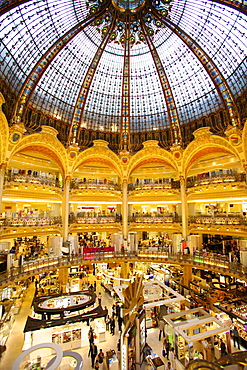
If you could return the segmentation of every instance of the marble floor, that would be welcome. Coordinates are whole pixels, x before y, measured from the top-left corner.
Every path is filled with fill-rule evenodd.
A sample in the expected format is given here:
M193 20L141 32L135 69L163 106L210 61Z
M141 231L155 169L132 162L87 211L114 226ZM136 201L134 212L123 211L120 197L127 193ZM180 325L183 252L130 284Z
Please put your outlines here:
M31 283L25 292L25 296L19 312L15 317L15 321L11 332L7 340L6 346L6 350L3 354L0 363L0 370L12 370L12 366L16 358L21 354L24 341L24 336L23 331L27 317L29 314L31 305L35 291L34 283ZM168 361L168 360L162 356L162 340L158 341L159 332L158 328L151 328L147 330L147 342L153 350L164 362L164 369ZM106 340L99 343L97 338L96 343L98 350L101 348L104 353L113 348L117 354L117 343L120 336L117 325L116 324L115 335L112 335L106 330ZM83 369L87 370L92 369L91 364L91 358L88 356L89 346L87 335L89 328L85 322L85 331L84 329L85 336L82 342L83 346L80 348L74 350L81 354L84 362ZM114 299L104 292L98 280L97 283L97 294L100 290L102 294L102 306L107 306L107 307L111 315L111 308L114 302ZM69 369L69 370L74 368L69 365L69 358L64 358L61 363L58 369L62 370ZM143 363L141 370L147 370L152 368L148 364ZM182 367L177 360L176 370L182 370ZM91 282L95 280L94 276L90 276ZM233 352L238 351L233 346ZM160 366L158 370L162 370ZM100 369L103 369L102 364ZM121 370L119 366L119 370Z

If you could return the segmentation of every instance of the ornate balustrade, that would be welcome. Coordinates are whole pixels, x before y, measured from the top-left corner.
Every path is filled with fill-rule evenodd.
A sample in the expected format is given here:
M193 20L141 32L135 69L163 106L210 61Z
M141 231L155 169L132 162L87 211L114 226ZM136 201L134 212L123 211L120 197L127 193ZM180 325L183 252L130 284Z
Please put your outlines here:
M53 178L47 178L39 176L28 175L22 174L11 174L5 176L5 185L8 183L13 182L17 184L23 183L24 184L42 185L45 186L57 187L61 188L62 187L62 183L57 180Z
M177 223L181 223L182 221L181 216L165 215L135 215L129 217L129 222L142 223L170 223L168 224Z
M73 189L86 189L104 191L104 190L109 191L119 191L121 190L121 186L117 184L113 183L106 183L97 181L93 182L87 182L75 180L72 180L70 184L70 188Z
M142 183L128 184L128 189L129 191L138 190L151 190L168 189L179 189L180 187L180 182L178 181L173 181L169 182L164 181L166 182L156 183Z
M231 215L225 216L227 215L216 215L212 216L208 215L200 215L196 216L189 216L189 223L192 224L214 225L247 225L247 219L244 217L239 215L237 216Z
M84 254L76 256L56 257L45 258L25 263L24 266L12 268L3 273L0 274L0 286L6 286L10 282L17 281L42 272L51 271L57 268L66 267L88 263L95 263L104 261L107 262L122 262L141 261L146 263L153 262L161 264L172 264L181 266L188 265L195 268L219 272L224 275L235 277L247 281L247 267L246 267L239 263L230 263L225 256L220 256L210 253L209 255L200 253L193 255L174 254L162 251L153 253L153 252L144 251L124 253L118 252L98 252L86 253L89 251L85 251Z
M215 176L208 176L206 175L200 178L188 178L187 181L187 188L206 185L224 183L242 182L246 182L246 174L244 173L240 173L238 174L228 174L230 175L223 174Z
M55 225L63 223L61 217L15 217L13 218L0 218L0 226L7 226L11 227L26 226L30 227L33 226L38 226Z
M113 215L100 215L78 216L70 215L69 218L69 224L76 224L74 223L81 224L96 224L109 223L113 223L120 222L121 220L121 215L117 216Z

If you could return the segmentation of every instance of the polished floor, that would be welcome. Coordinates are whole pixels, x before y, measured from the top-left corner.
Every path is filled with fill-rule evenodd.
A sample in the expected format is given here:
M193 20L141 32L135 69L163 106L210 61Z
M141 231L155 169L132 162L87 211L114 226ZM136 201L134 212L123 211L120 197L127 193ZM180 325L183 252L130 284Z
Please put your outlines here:
M23 331L27 317L29 314L31 305L35 291L34 283L31 283L25 292L25 296L19 312L15 317L15 321L11 333L8 338L6 345L6 350L4 353L0 362L0 370L12 370L12 366L16 358L22 353L22 349L24 342L24 336ZM159 368L159 370L163 370L166 366L168 360L162 356L162 340L158 341L158 335L159 333L158 328L152 328L147 330L147 342L156 354L162 358L164 362L164 366ZM99 343L97 338L96 343L98 350L101 348L104 353L112 348L117 352L117 343L120 335L116 324L115 335L112 335L106 330L106 340ZM89 327L85 324L84 337L82 341L82 347L75 350L77 352L81 354L84 362L83 369L87 370L92 369L91 363L91 359L88 355L89 348L87 335ZM103 291L99 281L97 281L97 292L102 291L102 305L107 306L110 314L111 314L111 308L115 300ZM69 370L74 368L71 364L71 358L65 357L62 361L58 369L61 370ZM142 366L141 370L151 370L151 367L145 363ZM175 370L180 370L183 368L177 360ZM94 276L90 276L91 282L95 279ZM233 352L237 351L237 348L232 347ZM103 369L103 365L100 365L100 369ZM121 370L119 365L118 370Z

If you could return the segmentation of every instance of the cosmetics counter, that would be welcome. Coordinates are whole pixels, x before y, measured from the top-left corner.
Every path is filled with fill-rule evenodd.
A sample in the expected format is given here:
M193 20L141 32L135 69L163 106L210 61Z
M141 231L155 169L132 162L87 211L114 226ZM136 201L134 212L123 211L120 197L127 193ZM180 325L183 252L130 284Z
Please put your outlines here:
M220 310L227 314L231 319L233 323L232 322L231 331L235 325L236 326L238 331L239 336L240 344L247 349L247 299L242 298L237 298L227 302L218 303L213 306L217 307Z

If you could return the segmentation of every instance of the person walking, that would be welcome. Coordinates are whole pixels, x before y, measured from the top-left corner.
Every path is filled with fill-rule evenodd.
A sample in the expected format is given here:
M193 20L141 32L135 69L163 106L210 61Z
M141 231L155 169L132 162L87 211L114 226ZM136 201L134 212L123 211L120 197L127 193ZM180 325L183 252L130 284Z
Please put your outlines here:
M91 326L88 332L88 334L89 344L95 343L94 342L94 332Z
M97 352L97 347L93 342L90 346L89 354L91 355L91 363L93 369L94 367L95 359L97 355L98 351Z
M163 338L165 337L164 326L165 325L163 320L161 319L159 322L159 342L161 339L162 334L163 334Z
M174 369L172 370L176 370L176 356L174 347L172 347L170 353L170 357L171 367Z
M166 356L169 361L169 354L171 346L171 345L168 339L167 338L165 345Z
M240 350L239 335L238 331L236 326L234 326L234 328L232 332L233 336L234 347L236 347L236 343L238 345L238 349Z
M123 318L120 316L118 316L118 324L119 332L122 332L122 330Z
M115 333L115 319L116 318L112 317L110 323L110 332L113 336Z

